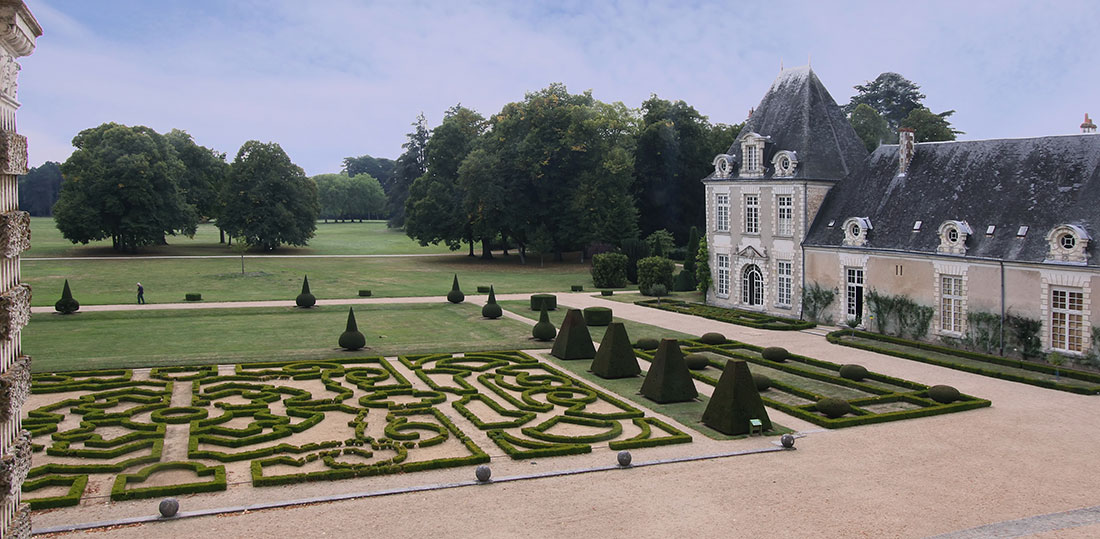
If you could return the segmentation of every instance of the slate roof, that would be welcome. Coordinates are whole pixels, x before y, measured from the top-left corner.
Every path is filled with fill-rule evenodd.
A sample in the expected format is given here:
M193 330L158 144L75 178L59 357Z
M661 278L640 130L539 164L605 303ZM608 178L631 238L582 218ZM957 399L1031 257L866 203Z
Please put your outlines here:
M741 139L752 132L771 138L765 147L764 161L767 166L763 179L771 178L774 172L771 161L776 151L788 150L797 152L798 165L793 179L815 179L838 180L855 171L867 158L867 151L841 110L813 71L807 66L782 70L750 117L727 153L735 158L738 165L742 162L741 151ZM713 180L713 174L704 179Z
M1097 243L1100 239L1100 135L1087 134L1028 138L916 144L914 157L906 175L898 176L898 145L882 145L868 157L866 167L845 179L832 188L804 243L808 246L840 246L843 242L842 222L849 217L869 217L872 227L865 247L935 253L940 243L938 228L946 220L966 221L975 233L968 238L966 255L1015 261L1042 262L1050 251L1046 236L1056 225L1067 224L1082 226L1092 238L1088 246L1089 268L1100 265ZM1024 224L1029 227L1026 237L1017 238L1017 229ZM921 231L912 231L916 219L923 221ZM985 235L988 225L997 225L993 236Z

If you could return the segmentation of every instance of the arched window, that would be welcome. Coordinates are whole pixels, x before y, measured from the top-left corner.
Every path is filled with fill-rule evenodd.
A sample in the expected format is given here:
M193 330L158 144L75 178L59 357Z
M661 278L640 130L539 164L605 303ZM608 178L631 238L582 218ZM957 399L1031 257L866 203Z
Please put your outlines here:
M763 284L762 273L758 266L753 264L745 267L742 278L742 303L746 305L755 306L763 305Z

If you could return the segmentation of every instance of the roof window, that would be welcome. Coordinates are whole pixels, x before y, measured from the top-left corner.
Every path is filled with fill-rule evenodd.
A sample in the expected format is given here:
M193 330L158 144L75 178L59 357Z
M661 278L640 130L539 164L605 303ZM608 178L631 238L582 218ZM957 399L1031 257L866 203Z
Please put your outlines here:
M1028 232L1029 226L1025 225L1021 225L1023 226L1020 226L1017 232L1017 237L1021 237L1021 238L1026 236Z
M921 220L917 220L914 224L912 230L915 232L920 230L922 226L923 222Z
M996 228L996 225L988 225L986 231L986 235L989 236L995 235L994 234Z

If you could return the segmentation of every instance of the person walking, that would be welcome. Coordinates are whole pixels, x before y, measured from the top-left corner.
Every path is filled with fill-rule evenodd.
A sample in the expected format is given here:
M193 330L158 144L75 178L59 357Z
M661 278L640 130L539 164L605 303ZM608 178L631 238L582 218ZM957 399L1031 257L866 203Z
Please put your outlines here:
M137 298L138 304L145 304L144 295L144 291L143 287L139 281L137 284Z

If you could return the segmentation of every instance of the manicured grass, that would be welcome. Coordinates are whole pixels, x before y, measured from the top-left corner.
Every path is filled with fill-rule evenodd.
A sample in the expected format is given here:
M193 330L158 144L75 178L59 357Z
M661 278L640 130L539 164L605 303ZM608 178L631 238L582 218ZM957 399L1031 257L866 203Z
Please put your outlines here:
M201 293L204 302L291 299L300 292L303 275L308 274L312 293L319 299L358 297L359 289L371 289L374 297L443 296L450 290L453 274L457 273L465 294L474 294L478 285L494 285L497 294L528 292L568 291L573 283L591 286L590 266L572 261L557 263L548 262L541 268L536 261L523 266L516 255L485 261L476 257L440 255L427 257L369 258L247 258L243 276L238 259L43 260L22 262L22 280L34 287L33 306L52 306L60 297L64 279L69 280L75 299L86 305L136 303L136 282L142 282L148 303L182 302L186 293Z
M764 313L733 308L725 308L696 303L691 303L675 300L663 300L659 303L655 298L634 302L637 305L697 316L714 320L762 329L777 330L801 330L815 327L816 323L791 318L772 315Z
M658 338L693 339L699 337L659 327L614 317L613 322L622 322L632 342L645 337ZM538 320L540 313L536 311L531 311L529 301L523 300L498 301L504 309L533 320ZM559 303L558 309L548 312L548 316L556 328L560 328L568 309ZM593 326L588 328L593 340L598 341L602 340L606 327Z
M445 246L441 245L420 246L416 241L406 236L402 230L388 229L384 221L369 221L361 223L331 223L318 222L315 236L306 247L282 247L272 254L440 254L452 252ZM110 240L75 245L62 237L51 217L35 217L31 219L32 247L21 256L31 257L130 256L112 250ZM200 225L194 237L178 236L168 236L168 245L144 247L136 256L188 256L233 255L237 253L225 244L219 244L220 235L216 227L209 223Z
M510 319L482 320L479 307L471 304L451 305L442 301L437 304L355 306L359 329L367 338L368 349L349 353L337 349L337 340L345 325L348 308L336 306L304 310L291 308L211 309L182 311L102 312L71 315L36 314L22 333L23 351L33 357L33 370L37 372L173 365L309 359L378 355L543 348L551 345L531 340L529 326Z
M602 296L597 293L593 296L606 300L632 304L637 301L644 300L651 300L656 298L649 296L642 295L634 290L629 289L625 290L615 289L614 295L610 296ZM662 302L666 300L678 300L691 303L701 303L704 299L702 293L698 291L692 292L671 292L670 295L662 297Z

